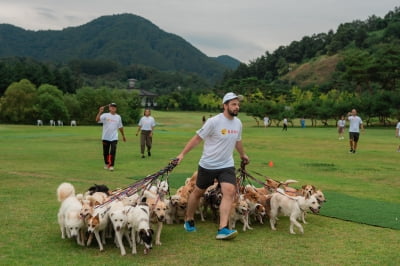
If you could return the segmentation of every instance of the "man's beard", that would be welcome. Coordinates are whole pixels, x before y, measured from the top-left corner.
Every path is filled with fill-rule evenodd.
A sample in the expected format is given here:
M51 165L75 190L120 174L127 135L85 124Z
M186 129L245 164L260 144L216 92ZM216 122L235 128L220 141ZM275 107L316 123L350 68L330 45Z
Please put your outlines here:
M237 116L238 115L238 111L234 112L235 111L228 110L229 115L233 116Z

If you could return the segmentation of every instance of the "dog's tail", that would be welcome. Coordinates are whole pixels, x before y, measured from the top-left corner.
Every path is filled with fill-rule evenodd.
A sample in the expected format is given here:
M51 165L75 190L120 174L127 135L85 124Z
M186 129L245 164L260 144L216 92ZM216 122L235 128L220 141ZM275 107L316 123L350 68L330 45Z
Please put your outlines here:
M73 185L69 183L65 182L61 184L60 184L57 189L57 198L59 202L61 202L65 200L67 198L71 196L75 196L75 189Z

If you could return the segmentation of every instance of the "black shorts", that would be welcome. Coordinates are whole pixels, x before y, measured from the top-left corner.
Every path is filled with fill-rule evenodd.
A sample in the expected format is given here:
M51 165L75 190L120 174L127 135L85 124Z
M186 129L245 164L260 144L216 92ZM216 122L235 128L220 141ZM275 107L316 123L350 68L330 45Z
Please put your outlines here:
M350 140L353 140L354 142L358 142L359 138L359 133L357 132L349 132L349 136Z
M196 183L197 187L201 189L205 189L214 184L214 180L217 179L219 183L230 183L236 186L236 182L235 169L234 167L231 167L219 169L206 169L200 166L198 168L198 175Z

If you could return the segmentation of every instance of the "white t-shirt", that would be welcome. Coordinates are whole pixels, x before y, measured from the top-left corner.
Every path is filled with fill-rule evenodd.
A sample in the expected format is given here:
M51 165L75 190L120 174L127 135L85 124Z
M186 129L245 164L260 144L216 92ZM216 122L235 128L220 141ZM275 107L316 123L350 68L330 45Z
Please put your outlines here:
M398 129L398 135L400 138L400 122L398 122L396 126L396 129Z
M103 123L102 140L112 141L117 140L118 140L118 129L123 127L122 121L120 115L116 114L107 113L103 113L100 117L100 119L98 123Z
M346 121L344 120L338 120L337 125L339 127L345 127Z
M264 124L267 125L269 124L269 117L264 117L263 121L264 119Z
M241 141L242 123L236 116L232 120L225 117L223 113L220 114L208 119L201 129L196 132L202 138L204 142L203 152L199 162L200 166L206 169L220 169L230 167L234 167L233 151L234 151L237 141Z
M151 131L154 126L156 125L155 123L155 119L151 116L145 117L147 116L143 116L140 120L138 124L141 128L141 130Z
M360 125L363 123L360 117L356 116L349 116L348 119L350 123L349 130L349 132L353 132L358 133L360 132Z

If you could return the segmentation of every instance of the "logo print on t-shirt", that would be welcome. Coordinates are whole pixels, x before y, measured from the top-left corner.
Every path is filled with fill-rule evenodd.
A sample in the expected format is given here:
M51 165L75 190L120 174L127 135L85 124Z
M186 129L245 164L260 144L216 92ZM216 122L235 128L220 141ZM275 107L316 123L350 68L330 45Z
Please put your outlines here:
M222 135L226 135L227 133L227 129L222 129L221 132Z

